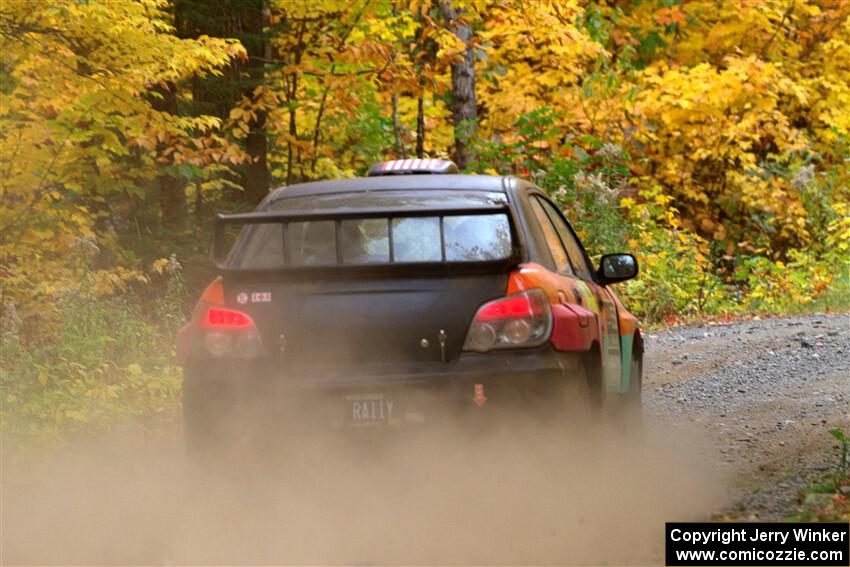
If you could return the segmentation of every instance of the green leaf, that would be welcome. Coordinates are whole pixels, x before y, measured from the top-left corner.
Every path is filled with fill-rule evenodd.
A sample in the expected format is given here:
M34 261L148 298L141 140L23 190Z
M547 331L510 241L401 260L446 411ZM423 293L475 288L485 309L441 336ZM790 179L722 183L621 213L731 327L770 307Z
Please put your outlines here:
M850 442L850 440L842 430L836 428L829 430L830 434L843 444Z

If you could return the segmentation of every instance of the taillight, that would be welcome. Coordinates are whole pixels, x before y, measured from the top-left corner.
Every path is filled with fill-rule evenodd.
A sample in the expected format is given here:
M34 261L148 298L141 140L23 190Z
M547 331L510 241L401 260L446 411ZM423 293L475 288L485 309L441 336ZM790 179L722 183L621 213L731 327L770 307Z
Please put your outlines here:
M248 314L224 306L224 295L222 282L220 278L210 284L201 297L193 316L194 325L199 340L192 342L196 345L193 349L198 356L219 358L236 356L245 359L255 359L265 354L262 341L252 318Z
M552 313L546 294L540 289L533 289L488 302L480 307L475 316L468 332L463 350L485 352L496 349L524 348L542 345L549 339L552 328Z
M255 359L263 354L262 341L250 316L239 311L216 306L208 306L201 325L203 332L203 342L208 354L217 358L224 357L234 354L247 359Z
M205 327L219 329L247 329L255 327L253 322L249 316L241 312L224 308L215 307L208 308L205 320Z

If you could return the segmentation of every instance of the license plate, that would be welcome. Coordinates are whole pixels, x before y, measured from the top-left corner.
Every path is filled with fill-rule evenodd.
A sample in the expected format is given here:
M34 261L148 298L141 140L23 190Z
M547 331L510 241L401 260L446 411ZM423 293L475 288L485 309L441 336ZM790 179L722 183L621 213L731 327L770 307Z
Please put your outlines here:
M382 394L360 394L346 396L347 401L348 421L354 425L380 425L397 423L401 417L400 408L396 405L395 401L386 397Z

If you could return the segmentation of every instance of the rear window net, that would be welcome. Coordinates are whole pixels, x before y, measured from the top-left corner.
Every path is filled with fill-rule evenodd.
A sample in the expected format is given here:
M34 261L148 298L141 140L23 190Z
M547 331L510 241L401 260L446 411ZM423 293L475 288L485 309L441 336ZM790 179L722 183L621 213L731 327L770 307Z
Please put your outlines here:
M211 258L219 268L230 270L271 270L275 269L344 266L376 266L396 264L451 264L508 261L516 256L514 232L507 207L502 205L473 208L452 208L357 212L346 211L292 212L262 212L218 216ZM243 224L232 246L227 243L237 234L232 230Z

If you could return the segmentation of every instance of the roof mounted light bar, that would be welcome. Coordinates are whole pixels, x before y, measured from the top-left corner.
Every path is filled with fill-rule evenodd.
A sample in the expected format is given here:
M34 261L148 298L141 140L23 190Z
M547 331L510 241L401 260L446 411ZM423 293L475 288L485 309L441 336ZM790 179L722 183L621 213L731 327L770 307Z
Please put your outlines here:
M459 169L455 163L449 160L433 159L403 159L376 163L370 169L368 173L368 177L394 175L427 174L454 174L459 173Z

